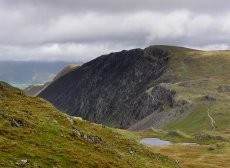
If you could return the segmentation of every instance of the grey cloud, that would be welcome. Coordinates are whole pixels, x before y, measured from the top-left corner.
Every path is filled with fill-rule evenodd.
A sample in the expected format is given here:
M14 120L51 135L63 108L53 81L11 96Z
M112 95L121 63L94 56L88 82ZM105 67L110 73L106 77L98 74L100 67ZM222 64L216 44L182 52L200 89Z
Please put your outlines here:
M119 0L114 1L102 0L86 0L82 1L78 0L25 0L21 1L17 0L0 0L0 60L46 60L50 61L59 60L64 60L87 61L99 55L114 51L136 47L143 47L154 44L165 44L210 49L223 48L228 50L230 43L230 11L230 2L226 0L211 0L196 1L186 0Z
M179 9L191 9L191 10L203 13L204 12L219 12L228 11L230 5L229 0L189 0L115 0L58 0L25 0L21 1L17 0L1 0L0 2L5 5L13 8L12 6L27 8L39 9L42 12L49 10L56 11L57 13L64 12L71 12L82 11L80 12L89 11L93 11L110 12L108 13L115 12L130 12L144 10L166 11L170 10Z

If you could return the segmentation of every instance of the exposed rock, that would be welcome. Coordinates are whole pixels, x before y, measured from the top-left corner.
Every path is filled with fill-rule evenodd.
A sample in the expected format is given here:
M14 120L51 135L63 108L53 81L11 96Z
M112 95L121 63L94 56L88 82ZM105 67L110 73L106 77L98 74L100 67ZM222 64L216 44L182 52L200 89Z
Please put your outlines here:
M131 148L129 148L129 152L132 156L134 154L134 150Z
M29 161L26 159L22 160L21 161L22 164L25 164Z
M54 119L53 119L50 121L56 124L58 124L58 121Z
M72 134L70 135L75 135L79 137L81 137L82 133L82 132L76 129L74 129Z
M74 119L72 117L68 116L67 117L67 118L71 125L74 125Z
M15 164L20 167L25 167L27 165L28 161L27 159L22 159L24 160L20 160L20 162L16 162Z
M11 126L14 127L20 128L25 127L25 125L22 120L12 118L11 121Z
M80 121L84 120L80 117L74 117L72 118Z
M164 109L165 108L160 108L156 111L152 112L151 114L140 120L135 123L128 128L128 130L133 131L143 130L153 128L159 128L164 125L170 122L177 120L182 120L188 116L191 113L192 109L191 111L192 104L187 104L179 106L178 103L174 103L178 105L174 105L173 103L173 107L168 108Z
M72 133L69 135L74 136L76 136L80 138L85 140L86 141L91 142L89 143L101 144L105 144L105 142L98 136L91 135L83 132L77 129L74 129Z
M181 99L177 101L175 101L174 106L181 107L181 106L185 106L185 105L190 103L187 101L187 100Z
M212 96L208 95L204 96L202 98L203 101L213 102L211 101L216 101L216 98Z
M56 107L62 111L68 114L82 117L83 119L111 126L123 128L127 128L139 120L149 115L162 109L165 104L173 107L173 99L175 92L166 89L158 85L160 81L164 81L162 76L166 71L168 67L168 62L171 56L171 51L160 46L155 46L144 49L135 49L128 51L123 51L99 57L66 74L51 84L38 95L50 102ZM151 94L145 92L150 88L152 88Z

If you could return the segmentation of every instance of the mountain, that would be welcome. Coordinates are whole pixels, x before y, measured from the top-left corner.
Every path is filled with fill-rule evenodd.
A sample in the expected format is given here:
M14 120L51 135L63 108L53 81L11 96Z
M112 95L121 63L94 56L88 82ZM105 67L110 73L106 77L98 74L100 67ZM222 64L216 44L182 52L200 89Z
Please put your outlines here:
M179 47L167 46L151 46L144 49L135 49L128 51L123 51L99 57L83 65L79 68L63 76L54 82L38 95L47 100L60 110L68 114L78 116L91 121L115 127L124 128L128 128L131 130L138 130L147 129L152 127L170 130L180 129L188 133L194 133L203 130L217 130L228 133L230 126L229 120L230 116L229 109L230 67L230 51L202 51Z
M51 83L53 82L62 76L70 72L75 69L76 69L81 65L75 64L71 64L67 66L63 69L54 77L52 81L48 82L47 82L44 84L34 84L30 85L24 89L25 92L30 95L35 96L38 94L44 89Z
M173 160L167 157L154 153L145 147L139 144L135 139L129 136L130 132L110 128L85 121L78 117L72 117L60 112L50 104L40 98L28 96L22 91L3 82L0 82L0 167L69 167L67 168L76 167L141 167L139 168L146 167L178 167L177 163Z
M150 47L144 50L140 49L129 50L102 56L92 61L69 73L55 81L38 95L54 104L57 108L66 113L72 115L80 116L88 120L116 127L125 128L146 116L152 113L153 109L158 110L162 108L164 104L172 104L174 93L162 87L155 84L156 88L154 91L158 96L154 99L147 92L150 84L158 79L167 69L168 62L170 58L170 53L166 50L154 47ZM160 81L170 80L166 78ZM149 99L149 103L145 102Z

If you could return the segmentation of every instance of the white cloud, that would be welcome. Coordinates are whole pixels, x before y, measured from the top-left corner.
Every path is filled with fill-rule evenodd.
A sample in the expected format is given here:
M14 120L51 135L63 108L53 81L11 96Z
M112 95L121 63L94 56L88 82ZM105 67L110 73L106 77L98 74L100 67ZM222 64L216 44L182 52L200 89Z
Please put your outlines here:
M200 48L199 47L195 47L201 49L202 50L208 51L211 50L229 50L230 48L230 46L227 44L212 44L214 45L209 45L201 47Z

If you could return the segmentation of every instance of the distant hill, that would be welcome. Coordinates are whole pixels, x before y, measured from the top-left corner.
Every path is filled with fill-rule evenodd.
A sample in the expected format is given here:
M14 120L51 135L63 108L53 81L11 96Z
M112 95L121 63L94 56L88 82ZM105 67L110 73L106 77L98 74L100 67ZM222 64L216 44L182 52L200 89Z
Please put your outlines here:
M78 64L71 64L67 66L63 69L55 76L53 80L54 80L54 81L67 74L68 73L69 73L74 70L80 67L80 65Z
M79 68L65 75L61 78L57 80L40 93L39 96L47 100L62 111L68 114L78 116L93 122L102 123L110 126L122 128L128 128L131 130L138 130L147 129L152 127L170 130L179 129L188 133L195 133L204 130L215 130L223 132L228 132L230 127L229 121L230 117L229 105L230 99L229 91L230 85L230 51L202 51L179 47L165 46L151 46L143 50L139 49L128 50L101 56L83 65Z
M64 67L72 63L68 62L32 62L12 61L0 61L0 80L5 81L15 86L23 89L28 86L32 84L43 84L47 82L52 80L58 72L62 70L63 68Z
M154 153L149 149L141 145L134 139L127 136L128 132L114 129L88 122L78 118L69 116L60 112L50 104L40 98L27 96L20 90L11 86L4 82L0 82L0 167L64 167L68 168L75 167L98 167L102 168L115 167L119 167L123 168L130 167L138 168L149 167L163 167L172 168L179 167L175 161L167 157Z
M38 94L44 89L51 83L58 79L64 75L79 67L81 65L75 64L71 64L67 66L58 73L51 81L47 82L44 84L34 84L30 85L24 89L25 92L30 95L36 96Z
M24 89L24 93L25 92L30 95L33 96L35 96L39 93L51 83L52 82L47 82L44 84L36 84L30 85Z

